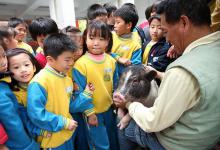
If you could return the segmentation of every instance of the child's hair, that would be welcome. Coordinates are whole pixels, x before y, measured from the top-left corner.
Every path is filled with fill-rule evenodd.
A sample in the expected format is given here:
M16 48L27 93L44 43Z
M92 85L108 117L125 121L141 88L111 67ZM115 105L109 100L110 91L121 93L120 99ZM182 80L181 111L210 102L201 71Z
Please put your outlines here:
M119 17L123 20L124 20L126 24L131 22L132 24L131 31L134 29L137 23L139 18L137 13L135 9L131 9L131 7L129 6L125 6L127 5L123 6L115 11L114 14L115 17Z
M8 61L8 65L9 67L10 63L9 59L14 56L21 54L25 54L28 55L31 62L36 69L35 73L33 74L37 74L42 68L41 69L40 65L33 55L34 54L32 54L28 51L24 49L20 48L13 48L15 49L11 49L6 52L6 54ZM12 78L11 86L12 90L19 90L16 88L18 85L18 81L17 81Z
M107 17L107 11L102 5L98 4L92 4L92 5L88 7L87 12L87 19L89 20L93 20L97 17L99 16L106 15Z
M117 7L109 3L106 3L102 6L106 9L107 13L107 15L109 18L111 14L117 10Z
M69 26L65 27L62 31L62 33L66 34L67 32L76 33L81 33L81 31L77 28L73 26Z
M149 24L150 25L153 20L153 19L157 19L157 20L161 21L160 15L155 15L151 16L148 20Z
M135 5L131 3L125 3L120 7L127 7L131 10L134 11L138 16L138 13L137 9Z
M7 38L8 39L15 36L16 34L15 30L13 28L6 26L0 26L0 43L5 51L6 49L7 51L7 47L5 43L4 44L4 39Z
M59 32L58 27L55 21L49 18L45 18L41 17L40 18L34 19L30 25L29 26L29 31L33 40L36 40L37 38L37 36L41 36L42 35L46 36L46 35L54 33L58 33Z
M27 24L26 23L23 19L15 17L11 17L13 18L10 18L8 22L8 26L14 28L20 24L23 24L27 29Z
M109 40L109 43L107 48L106 53L110 53L111 51L111 50L113 43L112 34L107 24L101 21L97 20L94 20L90 22L87 27L83 34L83 55L87 50L88 52L88 48L86 44L87 34L89 34L89 36L92 36L97 37L95 36L101 37L107 40Z
M1 79L8 76L9 76L13 74L9 71L5 71L7 72L0 72L0 79ZM0 49L1 47L4 51L4 49L1 43L3 42L0 40Z
M55 59L64 52L67 51L73 52L77 50L77 46L76 45L66 34L60 33L56 33L49 35L44 41L43 48L45 56L50 56L54 58Z

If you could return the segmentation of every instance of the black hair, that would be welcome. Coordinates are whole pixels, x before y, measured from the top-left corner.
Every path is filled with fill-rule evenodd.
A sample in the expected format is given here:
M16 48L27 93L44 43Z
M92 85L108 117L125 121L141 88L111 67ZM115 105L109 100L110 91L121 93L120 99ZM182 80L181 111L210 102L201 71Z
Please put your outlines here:
M18 26L19 24L23 24L26 28L27 30L27 25L25 21L23 19L15 17L11 17L13 18L10 18L8 22L8 26L14 28Z
M88 52L88 48L86 44L87 34L89 34L89 36L98 36L102 37L107 40L109 40L108 46L106 52L106 53L110 53L111 51L111 50L113 43L112 34L107 24L101 21L97 20L94 20L90 22L87 27L83 34L83 53L84 55L87 50Z
M29 31L33 40L36 40L37 38L37 36L43 35L45 36L49 34L56 33L58 33L59 32L58 27L55 21L49 18L45 18L41 17L40 18L34 19L30 25L29 26Z
M132 3L125 3L120 7L127 7L131 9L133 11L138 15L138 12L136 6Z
M191 22L195 25L199 26L202 25L206 25L210 26L211 22L210 10L207 4L206 0L165 0L160 3L157 8L157 13L160 14L164 14L166 22L170 24L174 24L178 22L180 19L182 14L188 17Z
M127 5L123 6L118 9L114 12L114 16L117 17L119 17L124 20L126 24L128 23L132 23L131 31L134 29L137 23L139 18L137 12L136 13L135 9L131 9L131 7L129 6L125 6Z
M157 8L160 2L164 1L162 0L158 0L153 3L153 4L146 8L145 12L145 16L147 20L151 17L151 13L154 12L158 11L157 10Z
M74 52L78 48L75 43L75 42L72 41L66 34L60 33L56 33L49 35L44 41L43 45L43 49L45 56L50 56L54 58L55 59L64 52L67 51Z
M77 28L73 26L69 26L65 27L62 31L65 35L67 32L76 33L81 33L81 31Z
M99 16L106 15L107 17L107 11L102 5L98 4L94 4L90 6L89 6L87 10L87 19L89 20L93 20L97 17Z
M9 71L4 71L6 72L0 72L0 79L1 79L8 76L12 75L13 74ZM2 45L3 40L2 42L0 39L0 49L1 47L4 51L5 55L6 55L5 51Z
M108 17L110 17L111 14L117 10L117 7L109 3L105 3L104 5L103 3L103 7L106 9Z
M11 49L6 52L6 54L8 61L8 66L10 65L9 60L12 57L20 54L24 54L28 55L31 62L36 69L35 74L34 72L34 76L36 74L42 69L40 65L34 56L28 51L24 49L20 48L13 48L15 49ZM18 81L16 81L12 76L12 81L10 85L10 88L11 86L12 90L16 91L20 90L16 87L18 87ZM13 76L13 73L10 75Z
M151 15L152 5L148 7L147 7L145 11L145 18L148 20L149 19Z
M151 16L148 20L149 24L150 25L153 20L153 19L157 19L157 20L161 21L161 19L160 15L155 15Z
M6 26L0 26L0 42L4 50L7 50L7 47L5 43L4 42L4 38L8 38L7 39L15 36L16 34L15 30L13 28Z

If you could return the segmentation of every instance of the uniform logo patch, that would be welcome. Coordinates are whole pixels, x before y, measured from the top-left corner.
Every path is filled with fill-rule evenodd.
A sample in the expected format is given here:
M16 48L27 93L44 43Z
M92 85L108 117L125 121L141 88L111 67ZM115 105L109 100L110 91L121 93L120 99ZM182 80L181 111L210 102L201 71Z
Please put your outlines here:
M112 69L111 68L107 68L105 69L104 70L104 81L111 81L111 77Z

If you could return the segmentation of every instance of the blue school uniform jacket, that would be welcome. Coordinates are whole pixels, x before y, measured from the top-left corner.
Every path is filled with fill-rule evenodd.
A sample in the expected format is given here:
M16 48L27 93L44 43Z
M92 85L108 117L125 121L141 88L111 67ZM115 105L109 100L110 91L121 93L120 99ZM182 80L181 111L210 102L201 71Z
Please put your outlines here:
M7 133L9 138L6 144L7 147L12 150L39 150L39 146L34 140L29 137L25 130L22 122L19 115L19 104L18 104L15 96L11 90L8 84L9 81L10 83L10 78L3 78L5 79L0 79L0 121L3 125Z

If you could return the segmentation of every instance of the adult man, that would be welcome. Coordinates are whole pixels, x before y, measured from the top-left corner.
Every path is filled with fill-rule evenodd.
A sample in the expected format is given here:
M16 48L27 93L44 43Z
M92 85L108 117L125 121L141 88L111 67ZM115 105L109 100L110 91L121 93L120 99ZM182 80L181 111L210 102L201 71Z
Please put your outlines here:
M130 103L126 101L122 95L115 96L114 103L119 107L127 107L130 115L143 132L136 132L139 130L135 130L132 135L132 132L125 129L120 136L121 142L124 143L128 139L150 149L195 150L210 149L220 138L220 80L220 62L219 58L220 54L220 32L211 33L210 25L211 21L209 8L203 0L193 1L195 0L165 0L158 5L158 13L161 14L161 22L163 30L167 33L167 40L175 46L175 50L177 54L182 55L174 62L170 65L165 73L159 89L159 94L153 107L147 108L137 102ZM138 133L140 135L139 139L133 137ZM129 127L131 123L135 126L133 121L127 126Z

